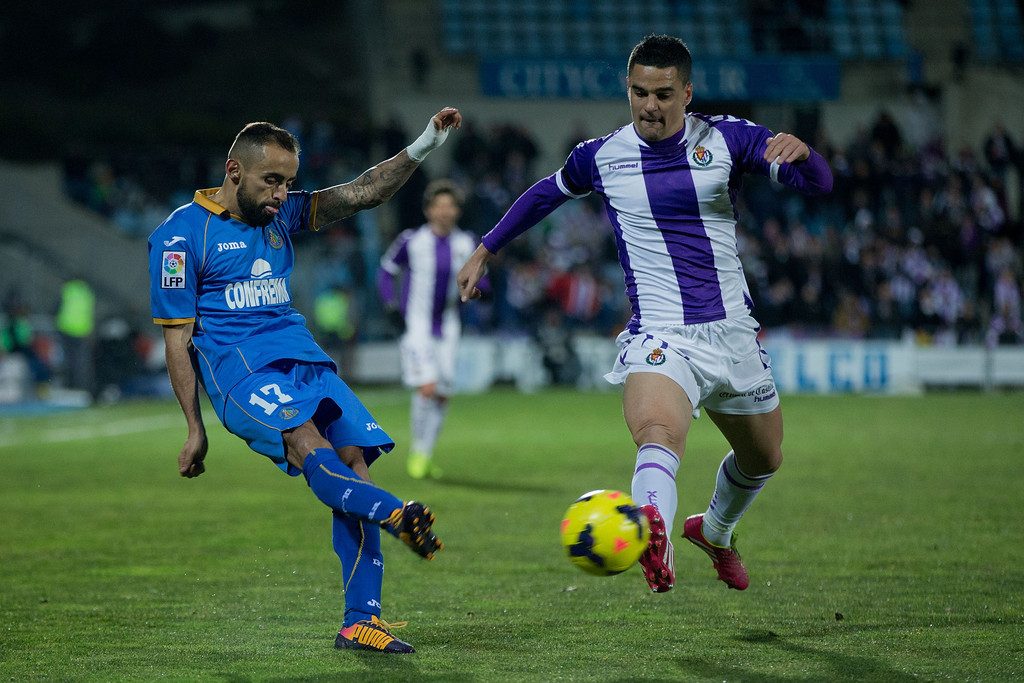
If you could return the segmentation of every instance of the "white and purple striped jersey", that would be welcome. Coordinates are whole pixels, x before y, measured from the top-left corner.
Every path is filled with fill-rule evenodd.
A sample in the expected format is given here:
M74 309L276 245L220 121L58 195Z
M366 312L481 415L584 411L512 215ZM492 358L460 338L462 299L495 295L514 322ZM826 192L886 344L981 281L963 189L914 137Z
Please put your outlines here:
M736 238L736 198L743 173L757 173L812 195L831 190L832 180L826 161L812 149L808 160L792 164L768 163L763 156L772 131L743 119L687 113L683 130L664 140L650 143L640 138L630 124L606 136L578 144L559 171L531 187L481 241L492 254L567 200L597 192L604 200L613 229L632 314L628 329L635 334L645 329L709 322L748 314L753 307L738 254Z
M476 248L476 240L468 233L456 227L448 236L437 236L427 223L417 228L403 231L389 247L381 260L378 285L382 299L388 304L397 304L405 319L406 334L419 338L440 337L459 333L461 327L458 306L458 293L455 274ZM401 282L400 292L394 290L396 279Z

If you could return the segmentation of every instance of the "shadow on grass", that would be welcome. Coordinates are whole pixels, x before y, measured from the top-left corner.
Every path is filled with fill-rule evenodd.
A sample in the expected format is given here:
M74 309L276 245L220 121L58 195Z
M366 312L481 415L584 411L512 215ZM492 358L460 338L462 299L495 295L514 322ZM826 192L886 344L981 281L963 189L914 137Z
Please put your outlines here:
M442 674L421 671L422 662L416 661L416 655L389 655L373 652L346 652L341 655L347 658L343 665L350 670L339 672L335 675L327 675L319 674L307 676L273 678L265 679L276 683L306 683L335 681L349 683L354 680L358 680L362 683L370 683L374 681L451 681L455 682L479 680L479 676L453 671L447 671ZM224 679L235 683L240 683L251 679L234 676ZM363 666L363 670L356 675L351 669L354 661Z
M836 680L879 680L900 682L919 680L912 676L892 668L888 665L870 657L844 654L833 650L824 650L793 643L773 631L750 629L734 637L737 641L776 649L788 654L794 659L799 661L806 674L782 675L772 675L762 671L746 669L738 666L723 665L695 657L675 658L685 672L704 678L752 680L774 682L815 679Z
M523 493L542 494L558 493L562 491L561 487L512 481L500 481L473 479L445 474L443 478L431 482L437 486L443 488L458 488L481 492L519 494Z

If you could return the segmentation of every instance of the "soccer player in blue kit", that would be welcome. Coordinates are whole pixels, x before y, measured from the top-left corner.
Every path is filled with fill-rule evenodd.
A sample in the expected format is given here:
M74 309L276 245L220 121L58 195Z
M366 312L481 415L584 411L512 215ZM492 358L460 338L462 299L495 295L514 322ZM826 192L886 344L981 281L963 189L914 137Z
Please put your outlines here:
M650 35L635 47L627 62L627 89L633 122L601 138L579 143L559 171L530 187L487 235L457 277L463 301L480 295L476 286L492 255L567 200L596 192L603 198L613 231L633 316L617 340L619 351L607 381L624 385L623 413L637 449L631 492L652 525L651 541L640 561L647 583L655 593L670 590L675 582L673 546L670 539L677 503L676 477L687 435L697 411L703 407L733 449L723 459L707 511L686 518L682 536L709 555L720 580L732 589L745 590L750 580L733 541L733 529L782 461L783 422L769 358L757 340L758 326L737 250L735 200L744 173L756 173L810 195L830 192L833 175L824 159L796 136L769 130L743 119L686 112L693 94L691 56L684 42L672 36Z
M443 143L451 129L461 127L461 113L455 108L444 108L433 117L422 134L403 151L369 169L353 181L313 192L290 191L299 167L299 143L288 131L265 122L247 124L229 149L222 186L196 192L193 202L174 211L149 237L149 265L153 321L163 327L169 379L187 420L188 434L177 460L181 477L202 475L208 447L198 388L201 383L224 426L293 477L302 473L313 493L333 511L333 547L342 561L346 613L334 647L397 653L413 653L412 646L395 637L380 616L383 572L380 531L383 527L427 560L444 547L432 530L434 515L417 501L404 502L370 482L368 467L395 444L338 375L334 361L316 344L301 315L292 307L289 284L294 262L293 235L306 230L317 231L359 211L382 204L402 186L428 154Z

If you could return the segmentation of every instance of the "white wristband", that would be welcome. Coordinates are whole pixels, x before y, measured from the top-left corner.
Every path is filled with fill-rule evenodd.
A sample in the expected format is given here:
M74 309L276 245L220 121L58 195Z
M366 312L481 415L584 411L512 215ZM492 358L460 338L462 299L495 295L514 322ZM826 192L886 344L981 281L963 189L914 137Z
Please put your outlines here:
M428 123L426 128L420 136L406 148L406 150L410 158L417 162L422 162L430 152L443 144L449 133L450 128L445 128L439 131L435 129L433 118Z

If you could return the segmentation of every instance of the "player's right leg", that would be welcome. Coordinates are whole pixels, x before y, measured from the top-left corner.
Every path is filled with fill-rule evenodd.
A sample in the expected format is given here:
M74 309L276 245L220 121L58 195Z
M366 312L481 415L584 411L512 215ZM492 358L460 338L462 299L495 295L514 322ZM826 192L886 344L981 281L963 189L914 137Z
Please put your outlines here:
M639 559L646 579L653 592L669 591L675 584L674 551L670 537L678 496L675 478L683 451L687 432L692 422L692 409L690 400L677 381L663 374L651 372L632 372L626 377L623 404L624 418L638 450L631 491L634 500L648 518L652 532L649 547Z
M435 519L429 508L416 501L405 502L373 484L368 477L359 475L332 446L310 421L284 434L289 464L301 469L311 489L318 498L334 511L377 524L397 537L423 558L430 560L444 546L431 529ZM338 420L329 427L330 432L338 433ZM363 451L363 447L351 446L352 450Z
M396 513L400 513L404 503L395 496L362 477L340 458L332 445L319 431L313 422L311 420L281 434L286 447L286 459L289 464L301 471L314 495L333 510L363 520L380 524Z

